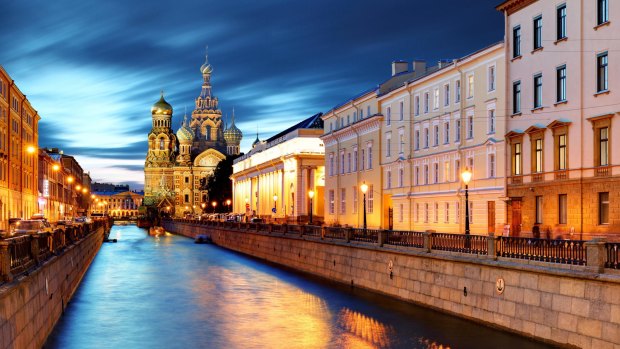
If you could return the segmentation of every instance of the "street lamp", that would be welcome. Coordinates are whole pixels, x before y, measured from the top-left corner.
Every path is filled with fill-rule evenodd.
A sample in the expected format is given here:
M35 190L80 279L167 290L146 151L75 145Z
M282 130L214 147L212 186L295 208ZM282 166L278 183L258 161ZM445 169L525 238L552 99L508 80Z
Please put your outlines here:
M315 192L313 190L309 190L308 195L310 199L309 216L309 224L312 224L313 210L313 200Z
M367 228L366 211L366 193L368 189L368 186L364 181L360 188L363 194L363 228L365 232Z
M67 181L70 185L74 180L73 176L69 176L68 178L67 176Z
M227 210L229 212L231 211L230 209L231 201L232 200L228 199L226 200Z
M215 213L216 205L217 207L217 202L215 201L212 202L213 209L213 213Z
M195 211L196 205L193 205L192 208L192 214L195 214Z
M465 185L465 220L466 218L465 225L465 233L467 237L465 243L465 248L470 248L470 242L469 238L470 230L470 220L469 216L470 214L469 210L468 195L468 185L472 177L472 172L466 167L465 171L461 173L462 180Z
M52 166L52 170L55 172L59 171L60 170L60 166L57 164L53 164Z
M204 210L206 206L206 203L202 202L201 204L201 208L202 208L201 214L204 213Z

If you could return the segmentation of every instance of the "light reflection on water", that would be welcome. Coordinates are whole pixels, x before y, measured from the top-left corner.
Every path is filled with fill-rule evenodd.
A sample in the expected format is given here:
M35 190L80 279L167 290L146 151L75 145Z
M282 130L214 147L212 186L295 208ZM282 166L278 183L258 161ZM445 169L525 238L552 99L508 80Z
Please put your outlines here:
M408 304L310 278L210 245L196 245L189 239L175 236L149 237L144 230L131 225L114 227L110 237L118 239L118 243L103 246L63 316L46 344L47 348L354 348L542 348L546 347L519 337L496 331Z

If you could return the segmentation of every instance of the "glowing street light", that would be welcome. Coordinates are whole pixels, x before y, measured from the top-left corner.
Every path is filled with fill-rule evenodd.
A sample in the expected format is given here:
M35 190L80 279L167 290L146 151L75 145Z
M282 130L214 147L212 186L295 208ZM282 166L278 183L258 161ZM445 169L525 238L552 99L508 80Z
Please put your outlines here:
M363 183L360 187L361 192L362 190L363 196L363 226L364 232L367 228L366 209L366 193L368 189L368 185L364 182Z
M313 200L315 192L313 190L309 190L308 195L310 199L309 218L309 224L312 224L313 222L312 217L313 219Z
M34 154L35 153L37 149L36 147L32 145L28 145L26 148L26 152L30 154Z
M212 202L213 209L213 213L215 213L215 209L217 205L217 202L215 201Z
M53 164L52 166L52 170L56 172L60 170L60 166L57 164Z
M230 209L231 201L232 200L228 199L226 200L227 210L229 213L230 211Z
M74 179L74 178L73 176L69 176L67 177L67 181L69 184L73 183Z
M467 236L465 243L465 248L470 248L470 242L469 238L470 230L470 220L469 216L470 214L469 210L468 195L468 185L472 177L472 173L467 167L464 172L461 173L461 178L465 186L465 220L466 218L465 225L465 233Z

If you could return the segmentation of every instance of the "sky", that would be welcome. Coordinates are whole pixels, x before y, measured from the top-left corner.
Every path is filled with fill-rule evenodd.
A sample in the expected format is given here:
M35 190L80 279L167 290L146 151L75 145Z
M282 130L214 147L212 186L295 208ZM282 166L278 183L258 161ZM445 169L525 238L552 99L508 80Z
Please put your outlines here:
M40 114L39 147L56 147L75 157L96 182L128 183L134 189L141 188L144 180L143 167L147 148L146 137L152 126L150 109L162 90L174 109L173 129L178 130L186 107L189 116L200 91L202 79L199 68L204 61L205 47L209 46L209 61L214 69L211 80L223 114L230 117L234 106L236 124L244 133L240 151L247 152L258 131L260 139L264 139L318 112L324 112L390 77L392 60L424 59L431 65L438 60L460 57L503 39L503 15L494 9L500 0L444 0L440 2L412 0L318 0L310 1L288 0L154 0L146 1L22 0L0 1L0 62Z

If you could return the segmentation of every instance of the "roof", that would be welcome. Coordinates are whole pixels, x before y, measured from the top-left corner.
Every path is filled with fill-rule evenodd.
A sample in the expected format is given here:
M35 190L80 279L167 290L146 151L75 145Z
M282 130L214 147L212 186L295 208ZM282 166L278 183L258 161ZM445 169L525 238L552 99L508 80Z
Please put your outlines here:
M318 113L304 120L269 138L264 142L268 143L285 135L295 130L300 129L323 129L324 125L323 121L321 117L324 113Z

